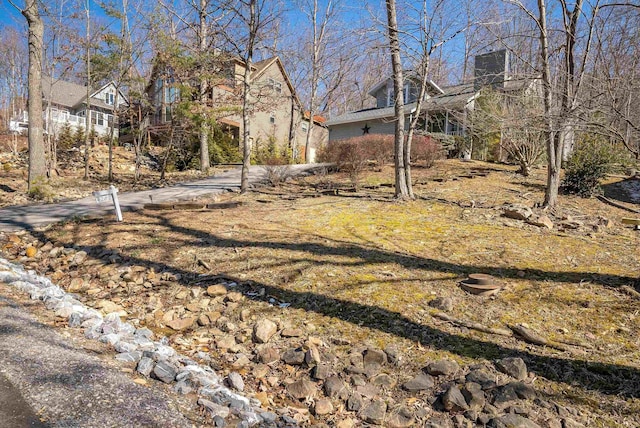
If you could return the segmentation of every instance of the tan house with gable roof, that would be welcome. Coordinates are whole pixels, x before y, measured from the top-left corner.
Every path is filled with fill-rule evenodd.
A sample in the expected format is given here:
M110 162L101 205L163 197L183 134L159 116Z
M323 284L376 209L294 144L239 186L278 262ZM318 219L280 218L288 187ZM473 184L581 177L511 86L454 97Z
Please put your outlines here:
M295 91L281 61L277 56L252 64L252 98L253 112L250 117L250 138L253 150L273 142L281 147L288 147L301 161L304 156L304 147L307 130L311 123ZM217 82L211 90L210 96L213 103L228 107L218 109L218 125L240 142L243 131L241 100L245 67L243 62L237 58L227 61L221 74L229 77ZM158 71L147 89L153 108L151 126L158 128L170 123L173 115L172 105L179 99L179 91L176 86L167 76L162 77ZM312 146L315 150L328 140L328 132L321 117L316 117L313 123Z

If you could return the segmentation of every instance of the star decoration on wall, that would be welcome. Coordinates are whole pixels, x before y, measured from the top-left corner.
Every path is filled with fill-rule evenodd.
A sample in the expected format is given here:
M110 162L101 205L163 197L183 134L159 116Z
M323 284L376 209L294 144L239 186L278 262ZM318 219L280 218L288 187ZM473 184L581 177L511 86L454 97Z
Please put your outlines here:
M361 128L363 132L363 135L368 134L369 134L370 129L372 129L368 126L369 125L365 123L365 126L362 128Z

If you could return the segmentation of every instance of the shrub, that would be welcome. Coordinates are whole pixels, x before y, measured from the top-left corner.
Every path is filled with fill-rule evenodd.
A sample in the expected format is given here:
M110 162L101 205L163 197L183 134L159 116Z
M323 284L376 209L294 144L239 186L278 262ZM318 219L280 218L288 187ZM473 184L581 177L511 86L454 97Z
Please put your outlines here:
M358 190L358 185L359 175L368 163L369 157L368 143L372 140L367 137L356 137L350 139L334 141L328 144L318 155L320 162L334 163L339 171L347 173L355 189Z
M222 130L218 127L214 127L212 132L209 135L209 151L211 164L228 163L233 163L240 162L242 159L239 142L230 135Z
M577 143L565 169L565 177L563 183L564 190L569 193L573 193L583 197L590 197L600 191L600 180L604 178L606 174L612 171L614 165L618 159L618 154L612 145L602 139L592 135L586 135Z
M415 135L412 142L411 155L412 162L419 162L423 163L425 167L429 168L432 167L436 160L443 159L445 156L445 151L440 143L431 137L429 136Z

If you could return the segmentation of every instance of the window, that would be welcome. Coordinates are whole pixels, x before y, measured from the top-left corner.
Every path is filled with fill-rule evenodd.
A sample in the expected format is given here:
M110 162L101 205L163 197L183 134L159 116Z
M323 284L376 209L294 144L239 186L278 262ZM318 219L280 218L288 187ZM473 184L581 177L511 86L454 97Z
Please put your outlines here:
M393 87L389 86L387 88L387 107L393 106L395 101L394 98L394 92Z
M104 126L104 117L103 113L97 113L97 124L100 126Z
M282 83L272 78L269 78L268 81L268 86L273 90L278 93L282 93Z
M270 116L270 123L275 125L276 121L275 113L271 113Z
M109 105L114 105L114 94L112 93L105 93L105 103Z
M302 122L301 124L301 128L304 133L307 133L308 129L308 123L306 122Z
M107 117L107 126L111 128L113 128L114 122L114 116L110 114L108 114Z

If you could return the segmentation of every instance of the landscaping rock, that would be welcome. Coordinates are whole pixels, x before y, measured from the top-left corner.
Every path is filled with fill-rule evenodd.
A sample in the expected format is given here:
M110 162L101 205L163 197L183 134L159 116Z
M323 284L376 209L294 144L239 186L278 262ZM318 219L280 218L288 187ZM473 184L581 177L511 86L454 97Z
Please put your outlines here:
M533 215L531 208L518 204L513 204L506 206L503 210L503 215L508 218L511 218L517 220L526 220Z
M177 368L171 364L165 361L159 361L155 366L152 373L154 374L156 378L166 383L174 382L177 372Z
M380 399L375 399L368 404L363 407L359 414L359 415L364 421L376 425L382 425L384 422L386 414L387 406L384 400Z
M434 384L434 378L428 374L422 373L407 382L405 382L402 386L405 390L413 392L418 391L427 390L433 388Z
M386 353L379 349L373 349L369 348L363 352L363 363L365 369L371 369L375 370L379 369L382 365L386 363L387 359Z
M486 399L483 391L481 385L473 382L467 382L461 391L470 409L479 411L483 409L486 403Z
M235 372L230 372L227 378L228 385L232 388L236 390L241 392L245 390L244 389L245 385L242 377L239 373Z
M277 331L277 325L272 321L268 319L262 319L254 325L253 333L254 341L258 343L267 343Z
M495 428L541 428L539 425L528 419L519 415L513 414L509 414L493 419L489 422L488 427Z
M197 319L196 317L187 317L189 318L175 319L170 321L166 323L166 326L176 331L181 331L186 330L192 328L195 323Z
M287 390L290 395L294 398L299 399L305 399L313 396L316 394L317 390L316 384L312 382L303 379L294 382L287 385Z
M258 359L260 363L267 364L271 364L280 360L280 355L277 349L270 346L266 346L268 347L264 347L258 351Z
M334 398L342 400L346 400L349 396L349 392L345 383L341 379L336 376L332 376L327 378L324 384L324 389L326 396L330 398Z
M207 289L207 295L211 296L212 297L223 296L227 294L227 287L222 284L216 284L209 286Z
M385 426L389 428L407 428L411 426L415 423L415 419L414 415L412 411L406 407L402 406L389 414L385 423Z
M442 360L434 362L427 365L425 369L428 374L435 376L446 376L455 374L459 369L459 365L455 361L447 360Z
M301 348L292 348L285 351L282 355L282 359L286 364L293 365L302 365L305 360L305 351Z
M322 364L322 363L317 365L313 368L312 375L315 379L322 380L327 379L329 376L331 372L331 366L328 364Z
M334 409L332 402L326 398L322 398L315 401L314 410L314 414L317 416L327 415L328 414L333 413Z
M429 306L447 312L452 310L453 308L453 300L449 297L439 297L429 302Z
M474 369L469 372L466 376L466 381L480 384L483 390L494 388L496 385L496 380L495 376L489 373L482 369Z
M453 385L446 391L442 398L443 405L446 410L450 412L462 412L470 409L462 393L457 385Z
M521 358L515 357L508 358L504 358L496 361L495 365L498 370L518 380L523 380L527 378L527 368L525 362Z
M357 392L353 392L350 396L347 401L347 410L355 412L357 412L362 408L364 404L364 400L361 394Z

